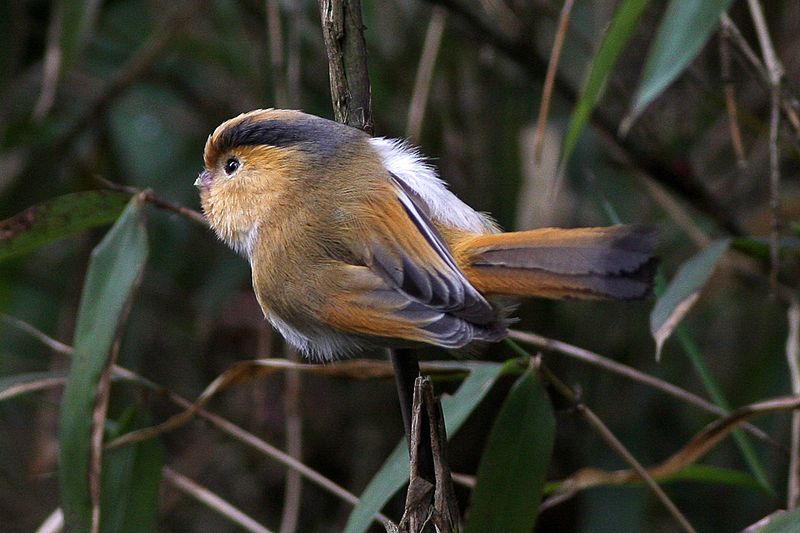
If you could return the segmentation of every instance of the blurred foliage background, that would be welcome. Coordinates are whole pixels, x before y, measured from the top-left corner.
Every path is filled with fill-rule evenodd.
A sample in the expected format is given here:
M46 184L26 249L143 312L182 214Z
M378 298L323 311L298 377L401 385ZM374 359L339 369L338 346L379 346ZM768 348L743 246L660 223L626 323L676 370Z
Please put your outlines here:
M686 352L691 345L732 407L792 392L787 365L787 300L770 292L767 240L770 230L769 87L736 46L715 32L690 64L621 137L616 130L629 110L665 7L660 1L647 5L606 84L606 91L572 155L555 200L549 194L561 155L562 138L604 33L623 2L596 0L575 2L566 32L539 162L533 148L540 99L562 3L548 0L390 0L363 3L376 135L414 138L460 197L477 209L491 212L506 229L611 224L613 212L624 222L657 223L662 228L661 259L665 280L712 238L730 236L739 252L727 254L683 325L682 342L669 339L657 364L648 319L653 302L524 302L515 327L586 348L707 397L706 386ZM151 191L162 200L198 210L194 180L201 167L206 136L224 119L254 108L287 106L331 118L328 72L317 3L297 0L59 1L0 1L0 221L33 205L67 193L107 188L108 182ZM282 341L265 326L250 287L248 266L201 226L169 210L145 208L149 255L121 345L118 363L188 398L195 398L216 376L239 360L286 355ZM288 419L302 424L302 461L358 495L402 436L402 425L391 380L351 380L304 375L298 384L280 373L227 389L208 408L281 448L285 446ZM33 531L61 504L57 471L60 387L0 402L0 532ZM731 438L702 460L745 477L669 482L664 489L699 531L734 531L785 505L791 416L778 413L755 421L778 445L749 439L766 478L760 484ZM670 456L714 417L652 389L556 353L545 352L545 361L600 417L642 463L649 466ZM166 464L233 503L249 516L277 531L284 508L286 468L196 420L157 439ZM0 262L0 310L70 345L90 253L106 232L96 228ZM677 526L643 485L590 489L541 513L536 531L671 531ZM626 466L568 405L556 398L556 441L547 479L562 479L586 465L615 470ZM784 246L778 279L795 299L799 279L797 225L800 218L798 127L783 119L778 144ZM795 105L800 68L800 8L795 1L764 2L767 26L785 73L782 90L789 108ZM69 361L6 320L0 323L0 378L32 372L65 372ZM501 378L452 440L450 458L453 471L474 474L494 417L514 378ZM158 531L235 531L236 526L167 483L162 483L157 512ZM352 506L309 482L303 482L297 531L339 531ZM108 418L137 418L140 425L161 421L176 411L164 398L129 384L114 384ZM408 122L416 77L432 19L443 30L419 133ZM727 12L760 58L761 52L747 2L738 0ZM734 150L724 87L726 78L733 82L743 153ZM506 344L486 347L476 358L500 362L515 355ZM384 512L398 520L404 499L396 495ZM450 359L449 354L429 349L425 359ZM437 382L439 392L454 391L458 382ZM729 76L723 76L723 54L731 54ZM466 508L470 491L457 488Z

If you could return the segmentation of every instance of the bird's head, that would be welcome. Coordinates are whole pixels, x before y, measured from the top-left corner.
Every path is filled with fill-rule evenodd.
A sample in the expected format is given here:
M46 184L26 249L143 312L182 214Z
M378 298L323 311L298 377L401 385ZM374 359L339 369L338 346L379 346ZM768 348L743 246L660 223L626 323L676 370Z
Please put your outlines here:
M249 257L261 227L272 217L280 216L275 210L301 208L304 189L316 187L324 181L326 173L349 145L358 145L354 141L367 136L358 130L335 122L297 111L269 109L244 113L223 123L208 137L204 152L204 168L195 183L199 190L204 213L211 226L223 241L239 252Z

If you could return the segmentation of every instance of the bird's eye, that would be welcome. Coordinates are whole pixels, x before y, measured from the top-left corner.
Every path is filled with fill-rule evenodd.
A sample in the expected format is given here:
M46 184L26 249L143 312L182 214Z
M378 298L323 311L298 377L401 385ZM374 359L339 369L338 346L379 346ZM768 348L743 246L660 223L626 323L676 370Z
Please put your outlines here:
M230 176L239 168L241 164L238 158L232 157L225 162L224 169L225 173Z

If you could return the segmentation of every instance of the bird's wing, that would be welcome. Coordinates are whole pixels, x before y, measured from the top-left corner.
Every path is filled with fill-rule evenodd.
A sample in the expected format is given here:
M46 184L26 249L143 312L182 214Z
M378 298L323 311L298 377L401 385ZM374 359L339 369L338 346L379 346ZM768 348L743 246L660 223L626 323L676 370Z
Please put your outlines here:
M341 330L371 337L429 343L447 348L459 348L474 340L499 340L504 335L504 328L496 324L488 325L478 325L415 300L390 281L386 279L367 266L347 265L341 272L341 282L348 289L338 293L327 301L321 312L327 324Z
M391 194L380 195L364 213L363 234L366 246L357 252L364 262L360 265L349 265L348 279L343 279L341 297L332 302L327 318L334 326L358 333L417 340L452 348L462 346L474 339L495 340L503 335L504 327L498 323L497 311L471 284L458 266L448 246L428 216L423 202L396 177L391 176Z

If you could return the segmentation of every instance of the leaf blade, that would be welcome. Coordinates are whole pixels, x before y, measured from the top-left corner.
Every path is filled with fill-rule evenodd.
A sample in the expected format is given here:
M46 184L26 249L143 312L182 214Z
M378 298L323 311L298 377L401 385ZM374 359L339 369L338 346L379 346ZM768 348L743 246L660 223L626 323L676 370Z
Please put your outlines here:
M102 500L101 531L112 533L146 533L157 529L156 524L158 516L158 499L164 461L163 449L157 439L151 439L134 445L107 451L103 458L102 485ZM136 413L134 423L138 426L146 425L150 421L143 415Z
M657 97L676 79L697 55L719 23L719 18L730 6L733 0L672 0L665 11L653 42L650 48L641 79L629 114L623 121L623 130L627 129L630 125L644 110Z
M659 359L664 344L697 300L700 292L707 282L714 270L718 261L730 246L730 239L721 239L711 243L708 247L683 263L678 272L658 299L650 314L650 325L651 333L656 343L656 358Z
M553 448L555 428L555 420L551 405L536 371L530 369L516 381L503 404L492 429L479 465L473 498L465 533L476 533L486 531L502 531L512 533L526 533L532 530L538 515L538 506L545 484L546 471Z
M138 197L134 197L113 226L92 253L79 308L71 367L61 406L59 434L59 469L62 503L66 528L72 531L87 531L91 524L91 506L89 494L89 463L92 427L92 415L96 399L96 387L107 364L112 345L118 330L118 321L145 265L147 254L147 237L142 218L143 205Z
M649 0L625 0L617 9L600 46L593 60L580 97L573 111L567 131L564 138L560 167L560 172L563 172L582 132L604 91L606 83L622 51L632 36L637 23Z
M33 206L7 219L0 222L0 260L27 253L55 241L78 233L87 229L111 223L118 218L130 199L130 195L113 191L84 191L61 196Z

